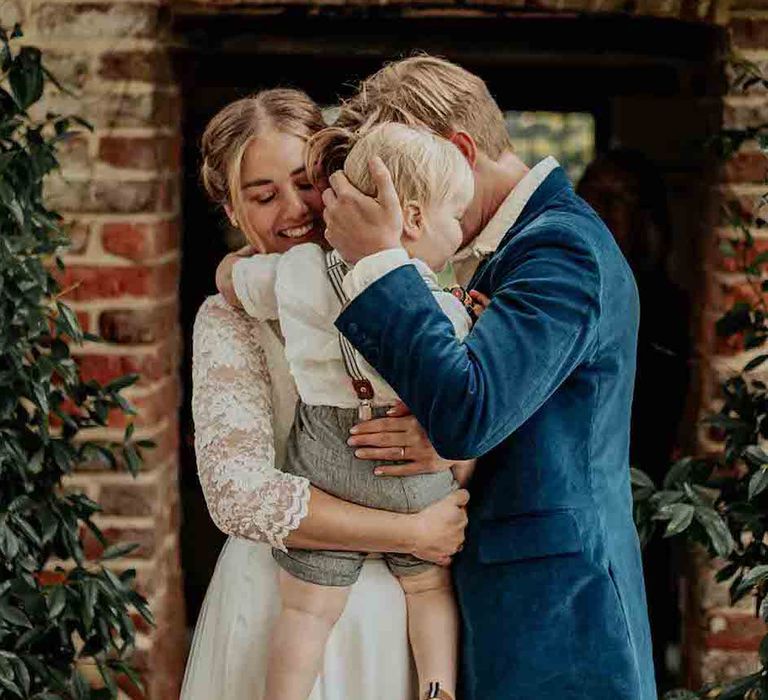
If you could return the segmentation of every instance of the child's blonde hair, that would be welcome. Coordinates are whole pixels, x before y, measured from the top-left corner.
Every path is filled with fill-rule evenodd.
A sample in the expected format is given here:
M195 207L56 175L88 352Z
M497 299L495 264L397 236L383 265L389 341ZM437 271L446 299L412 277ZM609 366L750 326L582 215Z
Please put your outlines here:
M308 173L332 154L339 162L343 155L343 171L352 185L369 195L375 195L375 187L369 169L369 163L374 156L379 156L391 174L394 186L402 206L409 201L422 205L441 200L453 195L465 194L468 203L475 189L472 171L464 156L454 144L424 128L385 122L362 134L356 134L340 127L328 127L311 138L308 148Z

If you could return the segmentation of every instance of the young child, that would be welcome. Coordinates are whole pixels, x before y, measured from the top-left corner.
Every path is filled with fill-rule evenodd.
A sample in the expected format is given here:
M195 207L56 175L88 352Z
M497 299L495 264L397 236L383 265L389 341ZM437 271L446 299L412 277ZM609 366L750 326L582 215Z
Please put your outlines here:
M313 485L340 498L366 506L400 512L416 512L449 494L457 483L452 471L408 477L378 477L372 472L378 463L356 458L347 443L350 428L362 419L380 416L398 399L396 393L337 332L334 322L346 300L342 279L348 268L336 253L309 242L282 253L240 259L232 268L233 289L246 312L260 319L278 319L285 339L286 354L300 398L288 444L284 471L308 478ZM340 129L328 128L314 138L310 147L315 154L324 149L348 150L343 170L352 184L371 195L373 188L367 165L378 154L390 171L403 209L402 244L461 339L470 331L471 319L464 302L437 284L435 272L442 269L461 244L460 220L473 195L473 174L460 152L449 142L426 131L396 124L382 124L358 138ZM279 581L283 608L272 634L265 700L305 700L313 688L329 633L344 608L351 585L357 580L366 553L290 549L272 551L282 570ZM457 612L448 569L403 554L384 554L386 562L403 587L407 606L409 635L419 678L420 698L455 698L458 633Z

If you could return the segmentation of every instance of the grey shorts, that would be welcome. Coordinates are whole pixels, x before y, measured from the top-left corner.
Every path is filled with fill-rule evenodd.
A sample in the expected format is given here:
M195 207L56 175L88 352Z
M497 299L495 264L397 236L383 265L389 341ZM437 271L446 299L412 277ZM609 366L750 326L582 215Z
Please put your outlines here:
M341 499L364 506L402 513L415 513L452 492L457 486L451 471L406 477L379 477L372 473L377 465L393 463L356 459L353 448L346 444L350 428L358 422L357 410L326 406L311 406L298 402L294 422L288 439L285 472L305 477L316 487ZM347 586L356 582L367 553L320 550L290 549L287 553L273 548L273 556L281 567L299 579L323 585ZM391 571L397 576L413 575L429 568L432 564L407 554L385 553L384 557ZM384 415L386 408L374 409L374 416Z

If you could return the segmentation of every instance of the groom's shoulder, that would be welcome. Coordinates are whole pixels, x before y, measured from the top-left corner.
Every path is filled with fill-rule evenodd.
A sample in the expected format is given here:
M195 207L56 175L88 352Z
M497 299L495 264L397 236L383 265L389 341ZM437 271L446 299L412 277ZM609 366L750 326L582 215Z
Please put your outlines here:
M523 226L516 232L512 232L508 244L500 247L497 251L498 257L511 259L524 255L539 253L546 251L548 255L576 255L599 259L599 246L595 245L595 230L599 225L580 208L553 208L540 213L537 217Z

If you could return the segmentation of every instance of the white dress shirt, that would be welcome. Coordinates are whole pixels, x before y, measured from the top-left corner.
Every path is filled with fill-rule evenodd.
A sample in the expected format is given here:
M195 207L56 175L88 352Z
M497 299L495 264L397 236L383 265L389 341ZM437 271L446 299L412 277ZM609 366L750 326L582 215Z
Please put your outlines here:
M452 261L458 283L466 285L480 261L494 253L506 233L515 223L533 194L544 181L559 165L556 159L550 156L541 161L526 174L507 196L488 223L476 238L456 253ZM344 278L343 285L347 295L351 300L373 283L393 270L408 262L408 255L403 248L393 248L362 258Z
M286 356L301 399L306 404L354 408L360 405L344 365L339 342L339 335L334 323L342 309L327 276L325 254L320 246L310 243L297 246L282 254L257 255L237 261L233 267L233 287L246 313L260 320L278 319L285 341ZM411 259L403 249L404 263L414 265L432 292L437 303L452 322L458 338L463 339L470 330L471 322L467 311L457 298L439 287L434 273L421 260ZM358 364L374 388L373 406L392 405L398 398L395 392L359 354Z

